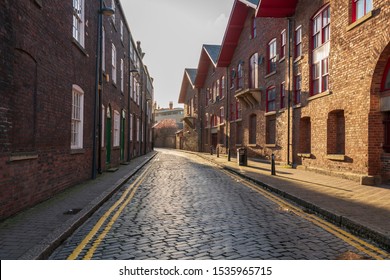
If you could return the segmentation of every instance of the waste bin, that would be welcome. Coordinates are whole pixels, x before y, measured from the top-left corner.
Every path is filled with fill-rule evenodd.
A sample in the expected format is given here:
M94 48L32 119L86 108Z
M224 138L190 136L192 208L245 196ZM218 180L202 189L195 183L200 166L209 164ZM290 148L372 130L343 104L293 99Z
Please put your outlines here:
M238 165L241 166L247 166L247 149L245 148L241 148L237 149L237 157Z

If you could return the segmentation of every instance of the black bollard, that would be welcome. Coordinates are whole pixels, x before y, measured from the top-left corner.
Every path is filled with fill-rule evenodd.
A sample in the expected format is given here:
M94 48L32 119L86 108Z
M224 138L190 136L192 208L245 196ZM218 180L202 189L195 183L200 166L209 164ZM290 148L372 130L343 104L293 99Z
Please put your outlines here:
M210 155L213 155L213 146L211 144L210 149Z
M276 175L275 166L275 156L276 155L272 154L271 159L271 175Z
M229 148L228 151L228 161L231 161L231 152Z
M219 147L217 145L216 150L217 157L219 157Z

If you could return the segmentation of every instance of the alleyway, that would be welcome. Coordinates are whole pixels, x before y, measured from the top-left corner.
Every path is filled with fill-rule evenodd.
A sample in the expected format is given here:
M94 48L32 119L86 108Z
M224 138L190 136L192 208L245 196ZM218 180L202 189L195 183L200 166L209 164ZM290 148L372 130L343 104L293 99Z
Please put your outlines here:
M311 221L302 214L281 206L276 200L270 199L240 179L230 176L216 166L193 155L171 150L163 150L146 166L141 174L130 181L65 242L51 255L50 259L81 259L85 258L100 259L274 259L337 259L348 253L361 258L375 258L375 255L370 255L358 250L347 241L342 240Z

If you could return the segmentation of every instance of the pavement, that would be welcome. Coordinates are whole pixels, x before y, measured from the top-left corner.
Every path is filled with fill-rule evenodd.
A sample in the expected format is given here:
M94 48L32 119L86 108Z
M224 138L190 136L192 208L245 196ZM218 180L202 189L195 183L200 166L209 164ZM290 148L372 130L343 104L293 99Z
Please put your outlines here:
M107 172L100 175L94 180L89 180L84 183L77 185L62 192L50 199L12 217L5 220L0 223L0 260L24 260L47 259L54 249L64 241L68 237L83 223L101 206L124 184L139 170L153 158L158 153L154 151L143 156L133 159L126 165L121 165L116 172Z
M390 252L390 186L386 185L374 186L363 186L356 182L307 171L276 166L276 176L271 176L271 164L248 159L248 166L239 166L235 158L230 161L223 154L219 157L205 153L197 153L189 152L194 155L194 159L199 156L216 164L221 167L253 181L266 189L290 200L312 212L358 235L369 239ZM68 237L143 166L155 156L158 152L152 152L146 155L134 159L127 165L121 165L118 171L111 173L104 173L95 180L91 180L71 188L36 206L27 210L0 223L0 259L22 259L26 260L41 259L47 259L51 252Z
M354 181L317 173L300 169L296 169L280 165L275 165L276 175L271 176L271 164L268 162L262 162L255 159L248 158L247 166L239 166L235 157L233 156L229 162L226 155L210 155L210 153L191 153L208 160L220 166L245 178L253 181L264 188L297 204L305 209L309 212L317 215L347 230L360 237L368 239L372 241L382 248L390 252L390 185L366 186Z

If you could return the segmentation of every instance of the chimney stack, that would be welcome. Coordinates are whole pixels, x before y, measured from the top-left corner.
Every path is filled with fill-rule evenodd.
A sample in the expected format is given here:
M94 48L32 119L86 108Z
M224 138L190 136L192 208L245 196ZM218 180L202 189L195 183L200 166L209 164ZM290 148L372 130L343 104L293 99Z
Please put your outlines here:
M173 101L169 102L169 109L172 110L173 108L173 102L171 102Z

